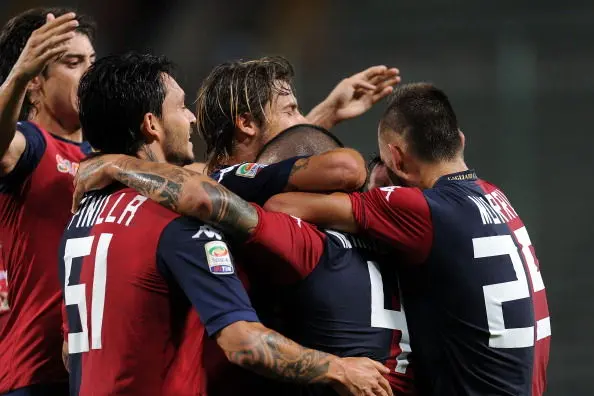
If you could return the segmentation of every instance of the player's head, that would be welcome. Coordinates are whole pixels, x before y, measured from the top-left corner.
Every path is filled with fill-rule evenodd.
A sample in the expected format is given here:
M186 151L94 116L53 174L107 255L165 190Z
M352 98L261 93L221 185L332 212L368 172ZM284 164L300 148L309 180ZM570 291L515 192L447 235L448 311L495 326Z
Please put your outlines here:
M77 87L82 75L94 60L95 55L93 47L93 43L95 32L95 24L90 18L84 15L77 14L76 18L79 24L74 38L69 41L66 53L61 57L50 62L40 75L32 79L29 84L27 93L20 115L21 120L29 119L39 112L45 112L49 114L67 129L78 129L79 125L77 109ZM36 8L24 12L14 17L5 24L0 34L0 83L6 79L19 57L32 33L46 23L47 14L52 13L56 18L74 10L65 8Z
M209 169L234 162L253 161L256 155L267 142L289 127L306 121L299 110L292 83L294 72L292 65L283 57L266 57L257 60L228 62L215 67L203 83L199 91L197 102L198 129L206 144L207 162Z
M314 125L306 124L298 124L283 131L266 144L256 158L256 162L267 164L275 163L290 158L297 156L308 156L320 154L344 146L333 134L323 128Z
M406 185L425 187L420 185L422 171L429 165L439 164L461 160L463 156L464 137L458 126L456 115L445 93L429 83L413 83L398 86L391 97L388 107L380 122L378 130L378 139L381 159L402 183Z
M366 188L368 190L379 187L383 187L390 186L395 184L390 177L389 170L386 166L381 159L379 155L373 157L368 164L368 178Z
M81 80L78 92L80 103L80 118L84 136L94 148L103 153L111 153L137 155L141 150L148 159L183 165L191 163L194 159L190 137L196 120L192 112L185 107L185 94L172 75L173 65L166 57L147 54L128 53L101 58L91 66Z

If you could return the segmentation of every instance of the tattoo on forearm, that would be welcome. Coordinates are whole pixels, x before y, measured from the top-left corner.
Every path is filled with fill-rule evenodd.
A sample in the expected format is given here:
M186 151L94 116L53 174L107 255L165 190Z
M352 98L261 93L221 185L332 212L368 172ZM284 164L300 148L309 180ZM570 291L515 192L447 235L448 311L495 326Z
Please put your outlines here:
M135 189L142 194L154 200L160 204L174 211L177 209L182 186L180 182L169 180L161 176L155 174L138 172L119 172L117 176L118 181L130 187Z
M293 166L290 172L289 176L289 180L285 188L286 193L287 192L294 191L298 191L300 190L296 184L292 183L290 178L299 171L307 169L310 160L309 156L308 158L303 158L296 161Z
M309 157L307 158L303 158L296 161L293 166L290 173L290 176L301 170L303 170L307 168L309 164L310 159Z
M77 175L79 179L84 180L86 179L93 173L98 169L104 166L105 163L103 159L99 158L97 159L92 160L92 162L87 166L82 168L82 169L78 175Z
M201 183L210 200L211 208L208 221L216 225L224 231L241 238L248 237L254 230L258 223L258 215L256 209L247 202L220 185L206 182Z
M177 211L185 215L199 218L220 228L225 232L240 238L246 238L252 233L258 223L258 215L256 209L248 203L222 186L211 181L202 181L200 185L204 191L206 204L197 208L187 204L193 195L198 195L202 191L193 191L185 186L194 177L205 177L184 169L166 164L142 163L126 161L119 166L119 170L116 175L117 180L127 186L135 189L147 197L172 210Z
M318 351L302 347L278 333L271 330L267 330L256 337L252 337L249 342L242 343L238 351L227 352L229 360L237 364L250 369L262 375L277 379L304 384L309 384L322 381L329 368L331 355Z

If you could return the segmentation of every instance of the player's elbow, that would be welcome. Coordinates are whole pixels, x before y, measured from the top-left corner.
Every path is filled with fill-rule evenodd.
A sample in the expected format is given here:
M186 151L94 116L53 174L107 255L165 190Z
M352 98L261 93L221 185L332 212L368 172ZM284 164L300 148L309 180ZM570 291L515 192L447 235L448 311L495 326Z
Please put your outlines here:
M204 183L204 176L196 174L185 182L179 194L179 199L176 200L176 206L174 210L183 215L197 218L203 221L208 221L210 216L209 216L212 205L212 199Z
M262 356L262 343L265 342L265 337L270 331L260 323L254 322L238 321L224 328L217 334L216 339L218 344L224 352L228 360L232 363L248 369L257 369L256 365L260 364Z
M290 197L290 193L282 193L274 196L267 200L263 208L267 211L274 212L280 212L298 216L299 213L295 214L298 211L297 207L293 204L294 200Z
M360 189L366 181L367 173L364 160L360 153L352 149L345 148L336 151L332 157L331 162L328 168L332 175L332 176L337 182L336 190L346 191L348 192Z

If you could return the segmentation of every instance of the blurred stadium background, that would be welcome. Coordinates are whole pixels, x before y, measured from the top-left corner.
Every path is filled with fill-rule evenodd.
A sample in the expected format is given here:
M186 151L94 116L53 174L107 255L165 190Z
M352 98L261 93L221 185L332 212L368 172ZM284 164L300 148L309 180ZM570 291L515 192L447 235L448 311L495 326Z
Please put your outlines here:
M322 0L279 1L201 0L59 0L55 2L35 0L4 0L0 2L0 18L3 24L9 17L33 6L67 5L94 16L100 26L96 49L99 56L134 49L169 55L179 66L180 78L189 98L194 97L201 81L215 64L234 58L281 54L295 64L297 95L305 113L321 100L340 79L376 63L399 67L405 81L432 81L449 94L467 138L467 163L478 170L480 176L498 184L506 191L527 225L541 261L548 293L553 330L548 396L594 395L594 368L593 267L594 247L592 227L594 218L589 209L594 191L591 174L594 167L592 121L594 102L594 2L542 0L538 2L503 0L492 2L466 0L450 1L428 0L410 2L381 0L352 1ZM381 104L361 118L340 125L335 131L346 143L369 155L376 150L376 125L383 108Z

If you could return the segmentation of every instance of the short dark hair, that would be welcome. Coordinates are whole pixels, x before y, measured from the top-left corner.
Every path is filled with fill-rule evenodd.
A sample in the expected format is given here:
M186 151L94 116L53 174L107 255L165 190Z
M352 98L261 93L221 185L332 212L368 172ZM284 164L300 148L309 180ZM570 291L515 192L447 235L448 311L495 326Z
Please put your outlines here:
M305 124L300 124L291 127L282 132L266 144L262 149L256 158L256 162L269 163L273 163L297 156L308 156L320 154L330 150L344 146L338 138L325 129L315 125Z
M278 81L287 84L294 91L293 83L294 71L292 66L285 58L276 56L247 61L242 60L223 63L215 67L204 81L198 93L197 106L197 122L198 130L206 144L207 163L209 167L222 162L232 154L235 130L237 117L248 112L261 126L265 121L264 108L266 104L272 100L274 94L289 94L288 88L279 86Z
M76 11L69 8L34 8L26 11L12 18L5 24L0 33L0 85L5 81L19 57L32 33L46 23L46 18L47 14L51 13L58 17L67 13ZM77 14L76 18L79 23L76 31L87 36L92 43L95 37L96 27L95 22L88 16L81 14ZM27 94L20 112L19 120L25 120L28 118L33 106Z
M413 83L397 86L389 101L388 107L384 114L380 123L380 132L392 131L404 135L406 140L410 143L412 151L419 159L430 162L445 160L450 160L456 157L462 147L456 115L445 93L430 83Z
M140 130L140 126L146 113L152 113L159 117L162 115L162 107L166 94L164 74L172 75L173 65L166 57L130 52L125 54L108 56L97 60L82 77L78 90L80 121L84 136L94 148L104 153L136 155L145 140Z

